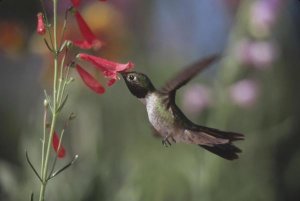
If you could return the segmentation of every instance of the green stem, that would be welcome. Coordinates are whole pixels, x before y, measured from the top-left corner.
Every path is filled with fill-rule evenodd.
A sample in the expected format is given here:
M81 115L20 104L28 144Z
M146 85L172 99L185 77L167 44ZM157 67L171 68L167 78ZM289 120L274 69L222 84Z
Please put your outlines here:
M44 166L43 168L41 178L42 176L42 182L40 192L39 201L44 201L45 193L47 182L48 165L50 156L50 152L51 144L53 136L55 130L55 126L57 117L56 109L57 111L57 87L58 67L58 54L57 27L57 0L53 0L53 29L54 49L54 69L53 90L53 111L51 125L49 136L47 144L47 148L45 157Z
M61 87L63 80L63 72L65 60L67 53L67 51L68 53L67 48L63 56L60 67L60 74L59 81L58 92L59 92L57 96L58 105L59 105L62 103L58 100L60 100L60 96L63 96L63 90L62 92Z
M42 183L40 191L39 201L44 201L44 197L45 187L46 187L45 183Z
M63 41L66 30L67 20L69 11L71 10L67 9L65 13L64 21L62 31L60 43L60 50L62 50Z
M55 156L54 163L53 161L52 167L50 173L47 177L47 179L48 181L54 171L58 156L58 152ZM62 140L65 130L64 128L61 133L61 135L59 141L58 149L57 150L59 151L61 147Z
M63 84L61 91L61 94L58 101L60 104L62 103L63 95L65 91L66 85L68 84L69 72L70 67L69 66L65 67L67 68L66 73Z
M44 111L43 126L43 132L42 147L42 154L41 167L41 171L40 175L44 174L43 173L44 166L45 148L46 134L46 130L47 118L48 106L46 105L44 105ZM48 102L47 104L49 104Z

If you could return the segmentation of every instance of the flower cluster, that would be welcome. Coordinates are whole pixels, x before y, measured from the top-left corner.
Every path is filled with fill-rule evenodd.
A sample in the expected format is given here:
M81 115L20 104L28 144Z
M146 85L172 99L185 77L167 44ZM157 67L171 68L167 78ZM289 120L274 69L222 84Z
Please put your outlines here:
M118 77L117 73L120 72L129 70L133 68L134 64L131 62L125 63L127 64L122 64L110 61L103 58L82 53L77 55L77 58L91 63L93 67L94 67L102 73L105 77L109 79L107 85L110 86L114 84L118 78ZM79 65L77 63L76 68L76 69L79 74L86 85L95 92L99 94L101 94L105 92L105 90L103 86L91 75L86 71Z
M278 55L278 50L276 47L276 42L270 39L272 32L271 30L275 23L276 18L278 17L280 5L282 4L281 0L257 0L252 3L249 10L248 21L248 25L247 29L250 37L240 39L236 46L236 55L239 62L244 65L252 66L256 68L263 69L269 68Z
M247 22L243 24L246 32L243 37L238 40L235 45L234 55L238 64L249 67L255 70L266 70L270 69L280 53L277 47L277 43L272 37L272 29L278 17L280 8L284 1L282 0L257 0L250 3L249 10L247 14ZM231 100L238 105L242 107L247 107L252 106L259 93L259 88L256 81L248 78L248 79L241 80L231 86L229 90Z
M73 66L86 86L94 92L98 94L103 94L105 91L105 87L91 74L80 65L76 62L83 61L92 64L91 66L101 73L104 77L108 79L107 86L112 86L118 79L118 73L124 71L131 70L134 66L132 62L128 62L124 64L112 61L96 56L84 53L79 53L74 59L69 67ZM72 6L66 13L65 22L67 21L67 16L69 12L72 13L77 23L80 32L83 38L82 40L65 40L65 47L63 45L59 48L61 53L64 47L66 50L75 46L83 50L89 50L96 51L100 50L104 46L104 42L95 35L92 31L88 24L84 19L80 13L79 10L81 4L81 0L71 0ZM54 131L52 139L52 146L57 155L58 158L62 158L66 156L66 151L62 144L62 134L59 135L58 133ZM44 35L47 30L47 20L42 13L37 13L37 25L36 32L40 35ZM53 54L53 47L46 42L47 46ZM64 53L67 54L68 50ZM62 56L66 58L66 55ZM106 1L104 0L98 0L101 1Z
M102 41L97 38L91 30L88 25L85 21L81 15L78 10L79 4L80 6L80 1L76 0L72 0L72 1L74 8L74 15L75 17L81 33L84 38L84 40L81 40L73 41L73 43L76 47L77 46L82 49L89 49L94 48L92 49L98 50L102 47L103 43Z
M130 61L126 64L120 64L115 62L109 61L103 58L90 55L86 54L78 54L76 58L92 63L94 67L98 70L107 78L109 78L107 85L110 86L114 84L118 78L117 73L123 71L130 70L134 66ZM77 41L72 41L74 45L82 49L90 49L99 50L102 46L104 44L103 41L99 40L91 30L81 15L78 10L81 0L71 0L74 7L74 15L78 25L81 33L85 40ZM90 89L99 94L105 93L105 89L102 84L97 81L92 75L85 70L79 65L77 63L76 69L83 81Z

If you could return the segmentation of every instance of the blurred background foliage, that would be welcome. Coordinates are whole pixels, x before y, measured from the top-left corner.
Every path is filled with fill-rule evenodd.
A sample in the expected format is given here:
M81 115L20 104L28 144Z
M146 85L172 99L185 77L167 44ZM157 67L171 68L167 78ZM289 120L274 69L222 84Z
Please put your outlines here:
M75 112L77 116L64 136L64 143L68 151L69 160L74 154L79 154L79 159L74 166L59 176L50 184L46 196L47 200L70 200L74 201L105 200L137 200L150 201L201 200L205 201L224 200L237 201L300 200L300 106L299 84L300 72L300 2L296 0L257 0L253 1L241 0L154 0L150 1L130 0L112 0L105 3L86 0L82 8L82 14L94 31L108 43L98 55L121 62L132 60L136 65L136 70L147 73L154 83L158 87L184 66L213 53L223 53L223 58L182 89L178 94L177 103L194 122L211 127L245 133L247 140L237 143L243 151L239 160L228 162L194 146L177 144L169 148L162 147L160 140L153 138L144 107L128 91L122 79L101 96L94 94L85 87L75 73L76 80L69 91L70 97L68 107L64 110L65 118L71 112ZM25 149L27 149L35 165L39 165L42 130L43 88L50 90L51 68L49 57L41 38L35 33L36 13L40 10L39 1L2 0L0 4L0 89L1 93L0 104L0 201L28 200L31 192L38 194L39 183L25 160ZM62 17L64 8L69 5L69 1L60 1ZM72 37L78 33L69 31L68 36ZM68 159L59 162L62 166ZM72 20L70 26L75 26ZM63 117L60 122L63 126Z

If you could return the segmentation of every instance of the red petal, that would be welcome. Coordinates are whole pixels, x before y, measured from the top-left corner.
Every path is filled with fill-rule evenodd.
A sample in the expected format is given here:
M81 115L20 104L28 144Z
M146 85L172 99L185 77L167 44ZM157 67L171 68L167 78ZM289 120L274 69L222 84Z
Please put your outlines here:
M103 75L107 78L113 79L117 79L118 77L117 76L117 72L115 71L103 71Z
M42 13L38 13L37 16L37 33L40 35L44 35L46 32L46 28L44 22L43 15Z
M93 50L98 50L105 44L103 42L98 39L96 39L92 41L92 47L95 49Z
M79 41L72 41L74 45L82 49L89 49L94 48L96 50L100 49L103 45L103 44L100 40L96 39L98 40L94 40L93 43L88 42L87 40Z
M82 53L78 55L78 57L93 64L101 70L104 71L110 71L113 73L130 69L134 67L133 63L129 62L125 64L122 64L104 59L105 58L97 57L95 56ZM111 77L110 75L106 75L107 77Z
M115 71L117 63L115 63L105 59L91 55L86 54L82 53L78 55L80 59L82 59L93 64L97 67L102 70L106 70Z
M77 23L79 27L81 33L85 39L84 41L75 41L74 44L75 45L83 49L88 49L93 48L96 50L100 49L103 45L103 42L98 39L93 33L81 15L78 11L75 11L75 15Z
M99 94L103 94L105 91L104 87L90 74L81 67L78 65L76 65L76 69L80 76L84 82L90 89Z
M74 7L77 8L80 4L80 0L71 0Z
M94 40L98 40L96 36L94 35L89 27L78 11L76 11L75 14L76 19L80 30L81 32L81 33L86 40L88 42L92 44L93 44Z
M66 153L65 149L62 145L62 144L61 142L60 149L59 147L59 143L60 139L57 133L55 131L53 137L52 141L52 145L54 149L57 154L58 158L62 158L64 157ZM59 149L58 151L58 147Z
M78 47L82 49L91 49L92 48L92 44L85 40L83 41L73 41L73 44Z
M124 71L129 70L133 68L134 68L134 64L130 61L125 64L120 64L116 67L116 71L121 72L119 71Z
M108 86L112 86L116 81L118 79L110 79L107 84Z

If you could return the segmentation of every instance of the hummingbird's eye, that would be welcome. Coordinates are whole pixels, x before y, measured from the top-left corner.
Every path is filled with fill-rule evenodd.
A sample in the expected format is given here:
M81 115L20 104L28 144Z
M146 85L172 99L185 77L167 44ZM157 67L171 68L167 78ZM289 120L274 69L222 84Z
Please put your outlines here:
M128 79L131 81L135 80L136 77L134 75L130 75L129 74Z

